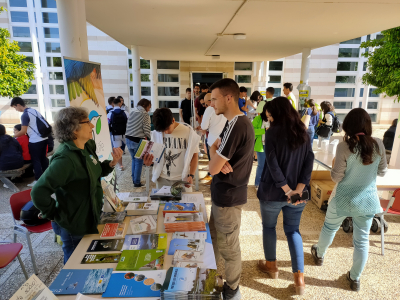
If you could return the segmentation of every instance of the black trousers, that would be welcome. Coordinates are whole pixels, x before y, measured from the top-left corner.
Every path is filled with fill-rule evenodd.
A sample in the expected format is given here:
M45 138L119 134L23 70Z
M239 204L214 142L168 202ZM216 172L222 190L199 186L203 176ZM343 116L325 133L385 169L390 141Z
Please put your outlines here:
M35 178L35 180L38 180L43 173L47 168L49 164L49 162L46 156L48 141L47 139L40 142L34 143L29 143L28 146L31 157L31 160L33 167Z

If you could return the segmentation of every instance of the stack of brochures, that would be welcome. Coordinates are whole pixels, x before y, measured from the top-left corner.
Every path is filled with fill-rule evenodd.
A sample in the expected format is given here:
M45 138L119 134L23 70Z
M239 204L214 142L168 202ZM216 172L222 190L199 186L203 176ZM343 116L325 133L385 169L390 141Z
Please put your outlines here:
M200 208L197 204L193 203L166 203L164 207L163 214L164 218L166 213L198 213Z
M206 229L205 222L204 222L202 213L167 213L164 219L165 232L173 232L180 231L178 232L187 231L205 231Z

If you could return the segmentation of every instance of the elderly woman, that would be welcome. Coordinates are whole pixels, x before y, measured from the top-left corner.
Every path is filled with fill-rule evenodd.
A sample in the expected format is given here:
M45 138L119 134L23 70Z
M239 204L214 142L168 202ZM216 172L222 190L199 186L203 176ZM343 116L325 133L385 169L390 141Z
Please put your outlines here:
M109 174L113 169L122 155L122 150L114 147L112 155L113 161L107 160L100 162L96 154L96 145L92 138L93 125L89 119L87 111L83 108L73 107L68 107L59 111L55 125L56 137L61 144L52 158L48 168L33 188L31 194L33 203L42 212L38 217L50 219L54 230L60 236L63 243L64 263L66 263L81 239L86 234L93 234L98 233L97 227L103 203L103 193L100 178ZM55 193L55 200L51 195Z

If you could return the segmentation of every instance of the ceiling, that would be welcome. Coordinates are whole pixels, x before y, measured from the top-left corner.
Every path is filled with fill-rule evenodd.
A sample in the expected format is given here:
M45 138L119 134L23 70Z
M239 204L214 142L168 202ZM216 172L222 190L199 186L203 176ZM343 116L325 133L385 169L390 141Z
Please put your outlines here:
M211 56L204 55L217 38L217 34L223 32L226 26L225 34L246 33L246 40L236 40L230 35L219 38L207 54L212 55L220 55L220 61L252 61L273 60L299 53L305 48L318 48L394 27L400 26L400 0L333 0L327 1L305 0L177 0L86 0L86 13L87 21L125 46L135 45L139 46L140 56L146 59L193 61L212 61Z

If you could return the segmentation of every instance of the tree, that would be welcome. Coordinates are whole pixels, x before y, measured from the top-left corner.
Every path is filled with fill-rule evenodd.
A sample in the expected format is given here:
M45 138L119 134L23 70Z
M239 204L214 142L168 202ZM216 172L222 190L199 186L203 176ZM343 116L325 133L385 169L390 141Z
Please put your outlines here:
M397 101L400 101L400 27L396 27L382 32L383 37L364 42L359 46L362 48L366 48L366 52L362 55L368 58L367 66L369 71L363 75L362 80L363 84L371 85L378 88L373 92L377 94L384 93L390 97L396 96ZM368 51L370 47L375 48L374 51Z
M10 41L10 34L6 28L0 28L0 96L7 97L14 97L25 93L31 85L31 82L34 78L35 64L26 61L26 56L18 53L20 49L16 41ZM0 7L0 13L4 11L4 7Z

